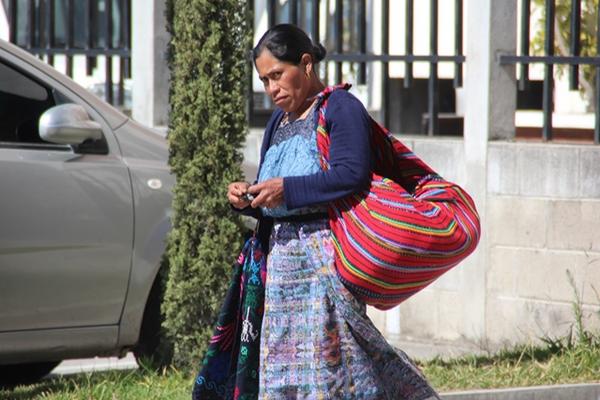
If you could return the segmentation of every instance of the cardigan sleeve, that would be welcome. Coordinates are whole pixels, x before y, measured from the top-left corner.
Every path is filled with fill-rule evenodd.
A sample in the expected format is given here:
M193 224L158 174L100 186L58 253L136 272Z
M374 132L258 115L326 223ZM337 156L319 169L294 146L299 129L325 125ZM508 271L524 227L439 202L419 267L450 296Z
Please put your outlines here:
M330 137L330 169L310 175L288 177L284 177L284 195L286 207L291 209L332 201L369 187L370 181L371 161L370 140L370 117L361 102L351 94L344 90L338 90L330 95L326 112L327 126Z

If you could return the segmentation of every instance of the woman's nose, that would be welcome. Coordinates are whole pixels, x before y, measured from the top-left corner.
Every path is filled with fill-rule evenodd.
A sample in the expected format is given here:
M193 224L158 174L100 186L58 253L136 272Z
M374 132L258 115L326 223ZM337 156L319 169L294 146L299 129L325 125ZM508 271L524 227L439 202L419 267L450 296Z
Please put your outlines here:
M271 97L275 97L278 92L279 88L278 84L274 80L270 80L269 82L268 89L268 93Z

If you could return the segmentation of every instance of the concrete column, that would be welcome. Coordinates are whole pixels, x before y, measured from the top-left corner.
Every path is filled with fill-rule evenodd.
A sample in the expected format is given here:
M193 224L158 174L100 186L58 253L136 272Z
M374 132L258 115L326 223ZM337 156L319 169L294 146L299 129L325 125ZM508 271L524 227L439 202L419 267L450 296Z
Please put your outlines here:
M0 39L2 39L8 41L9 39L9 32L8 21L6 11L2 2L0 2Z
M500 1L482 0L467 3L467 18L466 22L467 42L465 85L466 94L465 105L465 140L471 145L476 143L482 151L487 144L487 139L512 139L514 135L514 114L516 110L516 88L515 67L512 65L500 66L497 60L500 53L516 54L517 0L504 0ZM480 150L480 156L485 154Z
M486 222L487 176L487 162L488 140L493 139L510 139L514 137L514 115L516 107L516 85L513 66L500 66L497 61L498 52L514 53L516 49L517 0L479 0L466 2L466 31L467 39L466 50L464 145L465 153L464 172L466 188L476 201L483 227L487 226ZM469 288L469 301L464 303L465 313L462 330L470 340L478 341L486 337L486 289L488 262L487 239L488 232L484 231L477 251L469 257L462 272L462 287Z
M254 35L253 37L252 46L255 46L267 30L268 28L268 17L267 4L266 0L254 0ZM258 78L258 74L253 67L252 73L253 77L253 88L254 92L264 92L264 87L262 83Z
M165 5L165 0L132 0L132 76L133 80L132 107L132 115L134 119L148 126L155 127L167 126L168 122L168 108L169 74L166 58L167 45L169 40L169 36L166 30Z
M498 54L516 54L517 46L517 11L518 7L517 0L490 1L491 11L489 49L490 49L489 60L490 75L489 80L489 91L490 95L489 110L490 117L488 138L492 139L511 140L515 135L515 125L514 121L516 108L516 97L517 85L514 65L499 65L498 60Z

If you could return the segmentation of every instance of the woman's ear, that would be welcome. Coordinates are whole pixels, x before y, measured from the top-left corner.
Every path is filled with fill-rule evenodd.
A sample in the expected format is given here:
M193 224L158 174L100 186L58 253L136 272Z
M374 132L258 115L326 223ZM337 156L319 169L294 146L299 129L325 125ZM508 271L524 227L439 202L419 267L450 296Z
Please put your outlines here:
M305 73L308 76L310 76L312 72L313 66L312 57L309 53L304 53L301 58L301 63L304 67Z

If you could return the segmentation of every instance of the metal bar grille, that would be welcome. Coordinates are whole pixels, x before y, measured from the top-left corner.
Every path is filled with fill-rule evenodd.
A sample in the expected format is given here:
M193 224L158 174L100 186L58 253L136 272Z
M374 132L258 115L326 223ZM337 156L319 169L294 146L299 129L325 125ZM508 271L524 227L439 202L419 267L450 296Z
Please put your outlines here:
M389 65L387 61L382 62L382 97L381 101L382 105L382 119L385 126L389 126L390 116L388 104L389 104L389 82L390 78L389 73ZM382 44L382 54L389 54L389 0L382 0L382 22L381 26Z
M105 57L105 71L104 81L105 99L112 104L125 105L125 91L124 80L131 77L130 12L131 8L131 0L87 0L83 1L67 0L8 0L9 41L26 49L31 53L40 57L45 57L49 64L54 65L56 56L64 56L66 60L65 73L73 78L73 59L77 56L84 56L86 61L86 73L91 76L97 65L97 57L101 56ZM115 99L113 91L113 57L118 57L119 79L116 83L118 92ZM112 22L118 7L118 27ZM103 19L99 18L101 4L105 7ZM24 21L25 26L19 26L18 20ZM64 27L64 31L60 30L59 23ZM113 1L116 6L113 11Z
M130 0L123 0L122 2L123 6L122 11L122 26L123 42L120 47L124 49L129 53L131 49L131 41L130 26L129 22L131 19L131 5ZM130 79L132 75L131 72L131 57L124 57L124 79Z
M597 64L595 69L596 75L596 79L595 81L596 89L595 120L594 139L594 144L600 144L600 68ZM596 12L597 16L596 35L596 54L600 56L600 3Z
M553 86L554 88L553 75L553 64L547 63L544 65L543 106L543 127L542 134L544 140L550 140L552 137ZM545 29L544 50L546 55L550 56L554 56L554 30L555 0L546 0L545 15Z
M277 8L276 7L276 0L268 0L268 24L269 28L273 27L276 23Z
M65 42L66 49L70 49L74 48L74 0L67 0L67 23L66 44ZM66 70L66 74L71 77L73 76L73 58L71 54L67 54Z
M47 8L46 6L47 0L38 0L38 4L37 27L38 25L37 40L38 40L37 45L39 47L45 47L47 38L46 33L47 33L46 26L47 20L46 16Z
M118 60L119 64L119 78L117 86L117 105L124 105L124 81L125 71L124 73L125 65L125 59L121 58ZM118 0L119 10L119 18L120 16L119 27L120 27L119 34L118 47L122 48L126 46L125 41L124 18L124 7L125 0Z
M581 15L581 5L579 0L572 0L570 34L570 55L576 57L580 56L580 37ZM579 83L578 75L579 71L579 67L576 63L569 66L569 82L570 90L577 90Z
M462 54L463 50L463 4L462 0L455 0L455 35L454 39L455 49L455 54ZM462 77L463 71L461 62L455 62L454 67L454 88L462 87Z
M358 18L359 46L359 50L361 54L366 54L367 50L367 25L366 4L366 0L360 0L359 3ZM366 84L366 79L367 67L365 62L361 62L359 65L358 74L358 80L359 84Z
M520 73L519 80L519 90L525 90L529 87L528 64L542 64L544 68L542 103L543 118L542 137L544 141L553 140L553 125L552 116L554 105L553 101L554 81L554 65L568 65L569 90L577 90L579 86L579 79L580 65L594 66L596 75L595 115L594 142L600 145L600 103L598 94L600 90L600 42L597 42L596 56L581 56L582 0L571 0L569 10L570 14L568 55L555 55L555 44L556 0L546 0L543 5L544 19L544 41L543 46L544 56L529 56L530 20L531 16L530 7L530 0L521 0L521 27L519 37L521 52L520 56L503 54L498 57L499 64L518 64ZM596 31L597 40L600 40L600 13L597 12Z
M18 27L17 22L18 22L17 15L17 0L10 0L8 7L8 12L9 34L9 41L16 44L17 38Z
M289 20L291 24L297 25L298 23L298 1L296 0L289 0Z
M405 0L406 23L395 27L390 33L390 23L397 20L397 16L392 14L392 6L397 6L398 2L387 0L325 0L322 8L320 0L289 0L280 2L284 7L276 7L279 0L266 0L266 12L270 27L280 20L293 20L291 10L285 7L311 6L309 15L302 14L302 25L309 28L313 40L321 42L328 47L325 68L325 82L329 77L337 83L344 80L343 72L353 73L358 85L370 84L368 66L378 62L382 67L380 103L381 107L380 120L389 127L391 116L396 120L400 114L390 113L389 106L397 101L398 95L391 90L402 89L395 87L390 75L390 62L402 62L405 66L403 80L403 87L410 90L422 90L414 86L414 63L423 62L429 64L430 72L423 90L423 115L428 121L427 134L439 134L440 92L438 72L439 63L447 62L454 64L454 75L451 87L462 87L463 64L465 60L463 53L463 0L447 1L455 11L454 47L452 55L438 55L438 0L430 0L430 33L429 54L414 54L415 0ZM405 48L404 54L390 54L391 34L397 35L404 34ZM254 102L259 108L251 111L262 117L267 113L270 102ZM381 48L370 49L369 34L381 37ZM381 12L374 11L369 17L370 7L380 7ZM333 67L333 73L329 76L327 69ZM251 121L259 121L258 118L251 117ZM310 18L310 23L306 22L303 18ZM372 15L379 15L374 21ZM262 103L268 108L260 108Z
M312 37L313 41L318 42L320 41L320 1L318 0L313 0L312 15L312 22L311 27L313 28L311 29Z
M94 34L96 23L96 19L95 17L96 13L94 7L95 3L91 0L87 0L87 16L90 27L86 32L86 49L88 51L94 47ZM86 73L88 76L91 75L96 64L96 58L88 56L86 58Z
M335 15L335 48L338 55L343 53L343 28L344 23L343 16L343 0L336 0ZM342 62L336 62L335 75L335 82L340 83L342 79Z
M108 54L105 57L105 97L109 103L113 103L114 99L113 86L112 75L113 69L112 56ZM112 0L105 0L105 33L106 37L105 44L105 49L107 52L111 49L113 44L112 41L113 26L112 19Z
M406 11L405 9L406 20L405 27L406 25L405 46L405 52L407 56L413 56L413 45L414 23L414 4L413 0L406 0ZM411 60L407 60L405 64L405 75L403 84L405 88L410 88L412 84L413 72L413 64Z
M88 50L84 50L75 48L74 49L60 48L54 48L50 49L44 48L38 48L36 47L28 50L35 55L57 55L70 56L85 55L95 57L99 56L108 55L122 57L130 57L130 50L126 49L121 49L115 48L107 50L100 48L96 48Z
M430 69L428 83L428 135L431 136L438 132L439 97L438 78L438 63L434 60L430 60ZM438 52L438 0L430 0L430 54L435 56Z
M520 56L501 54L503 55L499 55L498 59L501 64L518 64L516 63L531 64L537 63L544 64L558 64L581 65L592 65L596 66L600 65L600 57L581 57L559 56Z
M35 34L35 0L30 0L26 3L28 3L28 13L27 11L28 21L27 38L26 49L30 49L35 46L34 36Z
M47 33L46 46L47 62L52 65L54 64L54 56L55 55L51 54L53 48L55 48L55 33L54 29L55 25L55 7L54 0L47 0L46 5L47 8L46 13L47 22L46 27Z
M428 62L433 61L437 63L442 62L457 62L462 63L466 60L465 56L452 56L436 55L432 56L424 55L376 55L356 53L344 53L340 54L336 53L328 53L327 59L331 61L365 62L389 62L402 61L414 63L415 62Z
M521 30L520 41L521 55L523 56L522 60L529 55L530 39L530 0L522 0L521 7ZM528 87L529 75L529 67L527 63L520 63L519 68L520 73L519 80L519 90L523 91Z

